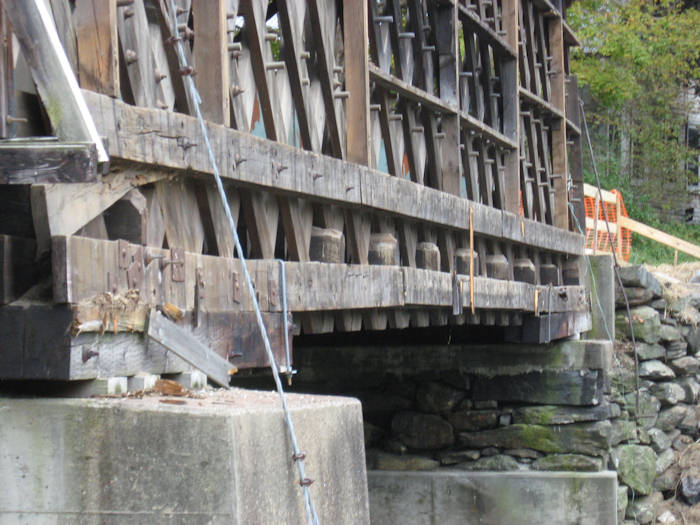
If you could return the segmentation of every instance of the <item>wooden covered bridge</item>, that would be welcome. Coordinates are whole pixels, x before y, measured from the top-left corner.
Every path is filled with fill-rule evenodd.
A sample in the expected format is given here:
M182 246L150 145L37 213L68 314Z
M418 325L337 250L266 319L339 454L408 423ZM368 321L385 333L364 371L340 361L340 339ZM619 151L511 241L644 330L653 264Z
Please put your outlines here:
M575 213L583 225L578 95L575 78L569 75L569 48L577 43L566 22L566 1L531 0L3 0L0 69L0 367L0 379L69 379L177 372L188 366L164 347L144 337L151 308L163 310L208 347L240 368L265 366L266 359L219 194L187 81L194 76L206 125L276 355L284 356L284 330L307 334L482 325L500 327L509 341L543 342L585 331L590 325L590 304L578 270L584 237L575 232ZM174 51L182 42L189 66L181 67Z

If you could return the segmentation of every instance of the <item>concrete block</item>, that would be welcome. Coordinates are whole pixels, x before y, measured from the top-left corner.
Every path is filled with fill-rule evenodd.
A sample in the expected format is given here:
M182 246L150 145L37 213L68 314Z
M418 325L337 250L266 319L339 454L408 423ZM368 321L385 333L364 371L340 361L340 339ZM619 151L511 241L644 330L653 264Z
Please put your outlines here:
M537 525L545 524L616 525L616 500L617 485L615 472L570 473L565 472L392 472L368 471L371 525L434 525L467 525L500 524Z
M590 339L599 339L614 340L615 334L615 277L613 267L613 255L598 255L589 257L592 272L587 270L584 274L584 281L592 296L591 306L592 328L585 336Z
M204 390L207 386L207 375L197 369L189 372L185 372L169 376L168 378L180 384L185 388L191 390Z
M0 524L77 523L95 525L168 523L221 524L306 523L303 498L278 398L275 393L238 390L213 393L201 399L177 399L178 405L160 403L165 398L151 397L140 399L0 399L0 477L4 485L0 493ZM315 480L311 492L321 523L366 524L369 519L361 409L359 402L350 398L291 395L287 396L300 446L306 454L307 477Z
M72 397L85 397L111 395L118 395L126 393L128 388L128 381L126 377L111 377L70 383L66 394Z
M158 380L160 376L153 374L140 374L128 378L127 386L129 391L147 390L153 388Z

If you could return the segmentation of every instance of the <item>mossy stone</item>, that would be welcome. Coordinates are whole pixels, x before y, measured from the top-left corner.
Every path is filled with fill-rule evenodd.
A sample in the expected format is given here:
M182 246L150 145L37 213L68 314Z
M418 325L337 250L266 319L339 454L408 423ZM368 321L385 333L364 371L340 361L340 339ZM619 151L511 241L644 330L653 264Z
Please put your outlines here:
M638 445L621 445L614 450L613 455L614 461L617 466L617 471L619 480L634 490L637 494L647 495L651 493L653 488L653 483L656 473L656 462L657 458L656 454L651 447Z

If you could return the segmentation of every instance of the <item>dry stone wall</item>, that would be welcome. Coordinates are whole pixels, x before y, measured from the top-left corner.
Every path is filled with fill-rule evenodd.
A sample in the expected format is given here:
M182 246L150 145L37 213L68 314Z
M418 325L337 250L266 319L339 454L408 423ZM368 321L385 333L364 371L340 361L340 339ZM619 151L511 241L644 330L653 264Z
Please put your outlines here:
M619 340L616 346L616 361L611 377L611 400L620 406L622 417L612 423L616 433L625 437L611 450L611 467L617 470L620 483L618 498L619 518L627 523L700 523L700 508L691 507L700 502L700 449L695 442L699 438L697 405L700 394L700 311L700 286L690 284L680 287L669 279L665 286L651 273L641 266L621 268L621 276L631 309L628 316L622 291L618 286L615 293L616 311L615 328ZM639 368L639 391L634 372L635 350ZM636 341L636 349L631 343L632 328Z
M464 345L400 347L305 348L298 351L299 379L306 386L316 383L328 389L359 397L363 406L368 468L382 470L421 470L444 469L483 471L546 470L600 471L606 468L611 445L620 441L611 422L621 417L620 406L609 400L612 345L606 341L572 341L535 346L511 345Z

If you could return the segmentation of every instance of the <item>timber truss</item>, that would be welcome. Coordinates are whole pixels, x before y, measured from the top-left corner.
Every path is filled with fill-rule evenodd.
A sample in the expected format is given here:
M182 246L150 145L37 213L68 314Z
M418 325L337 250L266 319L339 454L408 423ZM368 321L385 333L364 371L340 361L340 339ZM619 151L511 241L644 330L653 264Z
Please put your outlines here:
M310 334L469 324L508 326L511 339L538 342L572 335L590 327L590 306L577 269L584 238L572 231L573 211L581 215L582 185L576 80L568 74L568 47L577 43L565 20L566 4L542 0L175 0L136 0L93 1L50 0L42 18L38 1L3 0L0 69L0 136L57 135L58 139L13 139L0 142L0 377L66 379L181 371L183 363L144 336L150 309L161 308L216 352L240 368L266 365L228 224L214 184L211 165L185 81L193 74L212 145L275 351L283 352L284 329ZM83 103L110 158L107 165L79 114ZM190 67L178 67L171 20L176 19ZM286 300L293 323L283 317L279 258L285 261ZM29 70L34 83L16 90L17 79ZM80 88L70 98L66 76L77 78Z

